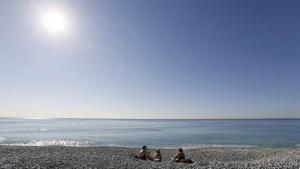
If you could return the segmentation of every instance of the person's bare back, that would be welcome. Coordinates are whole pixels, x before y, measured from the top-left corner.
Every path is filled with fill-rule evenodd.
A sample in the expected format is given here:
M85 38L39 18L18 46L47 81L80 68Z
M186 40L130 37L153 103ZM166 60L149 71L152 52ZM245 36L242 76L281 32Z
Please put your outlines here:
M158 162L161 162L161 157L162 159L161 154L161 153L159 149L155 151L156 152L151 153L150 158L150 160Z

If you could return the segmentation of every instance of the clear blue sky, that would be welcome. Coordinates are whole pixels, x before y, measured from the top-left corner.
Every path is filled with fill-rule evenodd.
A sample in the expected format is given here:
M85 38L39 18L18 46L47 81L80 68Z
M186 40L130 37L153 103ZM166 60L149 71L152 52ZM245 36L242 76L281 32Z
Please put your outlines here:
M11 0L1 1L0 12L0 116L21 117L84 117L115 118L255 118L300 117L300 2L296 0L182 0L137 0L27 1ZM63 11L67 22L65 31L55 35L43 30L38 18L44 10L51 7Z

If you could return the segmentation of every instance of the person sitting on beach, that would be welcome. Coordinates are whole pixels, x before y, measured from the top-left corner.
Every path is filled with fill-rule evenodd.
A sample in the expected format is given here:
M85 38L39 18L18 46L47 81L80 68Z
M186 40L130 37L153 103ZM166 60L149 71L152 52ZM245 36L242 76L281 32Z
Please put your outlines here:
M179 148L177 153L172 157L172 161L179 162L181 162L179 161L185 159L185 155L182 148Z
M161 157L162 159L161 154L161 153L159 149L155 151L156 152L151 153L150 160L158 162L161 162Z
M182 148L179 148L177 153L172 157L172 161L186 163L193 163L193 161L189 159L185 159L185 155Z
M137 157L138 159L147 160L149 158L149 154L148 150L146 146L142 146L141 151L140 149L139 153Z

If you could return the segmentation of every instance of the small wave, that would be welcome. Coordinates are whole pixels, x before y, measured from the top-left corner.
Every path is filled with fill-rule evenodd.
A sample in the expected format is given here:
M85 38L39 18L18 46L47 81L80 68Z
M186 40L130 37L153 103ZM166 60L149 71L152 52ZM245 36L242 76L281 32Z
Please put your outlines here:
M19 119L30 120L49 120L54 118L52 118L38 117L24 117Z
M258 146L252 145L232 145L234 144L228 145L223 145L207 144L197 144L195 145L190 145L174 146L165 146L160 148L165 149L175 149L179 147L180 147L187 150L203 148L258 148Z
M223 145L205 144L197 144L193 145L181 145L163 146L154 146L156 145L149 146L150 148L167 149L176 149L180 147L186 150L189 150L203 148L258 148L258 146L252 145ZM131 148L139 148L138 146L134 145L128 145L116 144L110 143L112 144L108 144L92 145L95 146L114 147Z
M0 142L4 141L6 138L2 137L0 137Z
M23 143L13 143L1 144L1 145L18 146L62 146L79 147L87 147L93 145L93 143L88 141L84 141L70 140L34 140L29 142Z
M184 149L190 149L205 148L256 148L259 146L251 145L214 145L206 144L202 144L200 145L191 145L183 146Z

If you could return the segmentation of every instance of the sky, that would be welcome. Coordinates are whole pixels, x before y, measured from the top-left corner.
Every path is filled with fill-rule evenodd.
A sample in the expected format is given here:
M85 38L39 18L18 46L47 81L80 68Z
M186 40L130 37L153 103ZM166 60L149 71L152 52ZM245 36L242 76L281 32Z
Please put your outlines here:
M300 18L300 2L296 0L188 0L79 0L50 1L11 0L1 1L0 10L0 117L80 118L176 118L180 119L207 118L300 118ZM64 17L65 27L63 31L54 33L46 30L41 18L50 8L60 12Z

